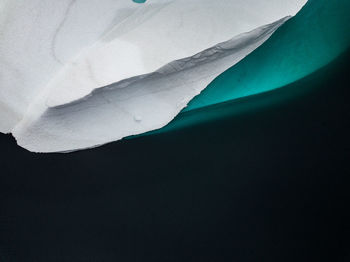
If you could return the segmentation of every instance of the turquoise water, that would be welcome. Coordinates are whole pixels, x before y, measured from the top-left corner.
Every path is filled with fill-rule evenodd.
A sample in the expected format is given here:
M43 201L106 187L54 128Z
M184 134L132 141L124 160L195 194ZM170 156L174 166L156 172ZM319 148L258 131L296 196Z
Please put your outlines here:
M238 64L224 73L211 83L203 93L194 99L184 111L188 111L199 108L263 92L282 87L299 79L313 72L329 63L345 50L350 44L350 0L309 0L305 7L274 34L264 45Z
M302 78L316 71L331 62L350 46L350 0L310 0L305 6L295 17L288 21L265 43L242 61L219 76L198 96L190 102L189 106L182 111L169 125L159 130L150 133L164 132L215 118L212 114L205 114L207 108L241 98L281 88ZM243 102L237 108L237 112L233 112L231 108L227 114L239 113L245 107ZM219 114L225 114L223 108Z

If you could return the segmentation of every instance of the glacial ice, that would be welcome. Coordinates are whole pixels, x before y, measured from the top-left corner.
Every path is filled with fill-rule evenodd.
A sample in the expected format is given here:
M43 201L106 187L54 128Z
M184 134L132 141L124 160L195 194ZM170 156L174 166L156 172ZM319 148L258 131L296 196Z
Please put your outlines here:
M64 152L93 147L134 135L160 128L168 123L197 95L213 80L224 71L238 62L261 45L287 20L301 9L307 0L149 0L144 3L135 3L130 0L60 0L27 0L15 1L1 0L0 5L0 132L12 132L19 145L33 152Z

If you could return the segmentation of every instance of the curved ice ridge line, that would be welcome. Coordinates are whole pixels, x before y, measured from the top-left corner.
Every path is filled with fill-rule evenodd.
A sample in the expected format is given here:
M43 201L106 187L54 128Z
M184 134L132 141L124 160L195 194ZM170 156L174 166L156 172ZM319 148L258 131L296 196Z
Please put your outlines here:
M249 32L242 33L227 41L218 44L192 56L173 61L165 65L153 72L125 79L109 85L95 88L87 95L78 99L60 105L48 106L48 109L58 109L79 104L87 100L93 96L98 95L106 90L123 89L137 82L158 77L163 77L183 71L204 64L209 63L227 56L235 52L243 49L252 44L272 35L279 27L293 16L287 16L283 18L267 25L262 26ZM256 31L261 31L263 32L256 37L255 36ZM245 37L250 38L244 41ZM158 91L163 91L163 89Z
M47 108L38 119L29 121L24 119L16 126L12 132L20 146L35 152L66 152L95 147L133 135L137 135L146 132L158 129L166 125L185 107L191 99L197 95L213 80L224 71L238 62L262 44L283 24L292 16L288 16L273 23L258 28L249 32L241 34L228 41L220 43L193 56L174 61L162 67L155 72L126 79L110 85L94 89L89 95L74 101L68 103ZM234 60L231 65L227 66L218 70L214 74L208 75L195 79L188 79L192 83L197 80L202 80L206 78L207 84L192 89L187 96L181 100L171 114L172 116L147 126L147 128L142 130L135 130L126 132L122 130L117 131L121 133L116 137L110 137L102 141L98 139L93 142L91 138L85 141L78 133L75 138L73 134L71 139L81 140L82 145L76 146L76 145L71 148L64 147L57 141L51 141L56 149L51 149L52 144L46 148L45 137L49 137L52 140L59 140L60 130L66 128L61 126L63 118L74 126L68 119L82 110L88 114L87 109L92 108L103 107L107 104L117 108L118 110L123 111L115 102L120 102L139 97L137 85L141 83L145 86L148 81L158 80L160 82L186 71L195 70L199 67L204 67L208 64L217 62L223 59L229 59ZM112 92L118 93L126 89L131 94L116 96L113 101L110 98L111 94L105 94ZM39 126L44 120L58 128L56 129L49 128L50 132L48 133L42 128L48 125ZM43 139L40 149L36 148L35 144L31 140L37 142ZM159 92L163 92L168 89L158 88L158 90L153 90L152 94ZM233 55L240 55L239 59ZM146 95L144 92L141 96Z

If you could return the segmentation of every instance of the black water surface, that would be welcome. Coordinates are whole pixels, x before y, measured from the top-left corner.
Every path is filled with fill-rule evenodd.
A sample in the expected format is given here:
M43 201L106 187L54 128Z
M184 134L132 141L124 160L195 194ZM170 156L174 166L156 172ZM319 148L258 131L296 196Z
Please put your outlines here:
M166 133L117 142L95 149L69 154L32 154L18 147L10 136L0 135L0 261L42 262L89 261L162 261L284 261L350 261L350 217L348 212L350 201L350 86L349 71L350 51L333 64L311 76L283 89L245 99L244 107L249 109L237 114L227 114L220 119ZM230 103L208 109L207 114L235 111L236 103ZM303 90L300 94L289 97L290 90ZM271 103L271 96L283 98Z

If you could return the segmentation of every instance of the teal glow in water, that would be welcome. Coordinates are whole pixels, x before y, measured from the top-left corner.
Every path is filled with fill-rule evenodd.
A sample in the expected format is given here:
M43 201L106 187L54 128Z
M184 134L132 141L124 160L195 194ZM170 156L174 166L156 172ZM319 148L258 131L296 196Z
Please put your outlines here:
M133 0L133 2L138 3L145 3L147 1L145 0Z
M324 66L333 60L347 48L350 44L350 0L310 0L305 6L294 18L290 20L281 28L262 46L241 62L221 75L215 80L197 97L182 111L188 111L223 102L271 90L284 86L297 80L311 73Z
M305 6L295 17L288 21L265 43L242 61L219 76L198 96L191 101L188 107L183 110L169 125L159 130L147 133L149 134L168 131L215 118L214 114L234 114L231 106L226 113L224 109L216 110L206 110L218 104L280 88L296 81L314 72L328 64L336 58L350 46L350 0L309 0ZM238 102L237 113L245 106Z

